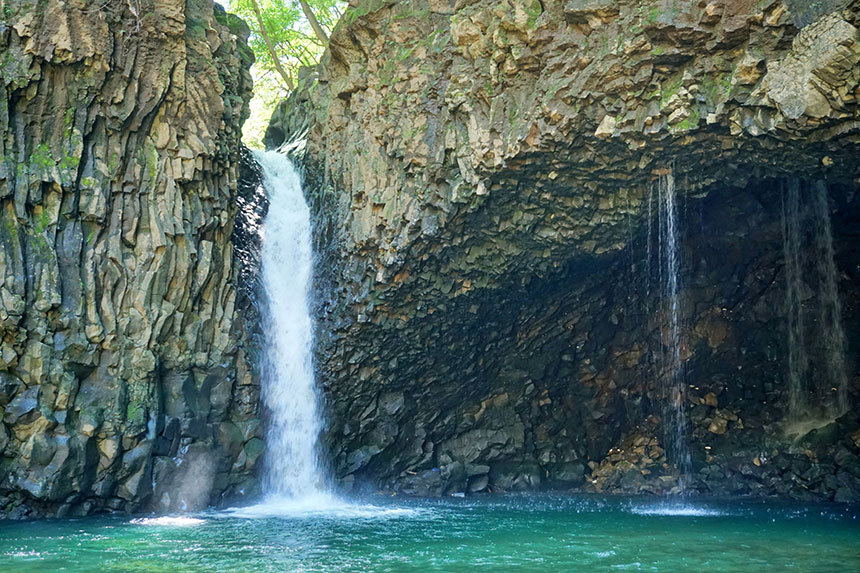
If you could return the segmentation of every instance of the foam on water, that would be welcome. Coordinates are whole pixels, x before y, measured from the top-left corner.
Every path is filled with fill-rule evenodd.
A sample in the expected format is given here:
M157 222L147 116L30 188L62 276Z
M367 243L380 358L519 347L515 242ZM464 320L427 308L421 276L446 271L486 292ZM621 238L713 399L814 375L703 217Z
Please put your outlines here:
M130 523L137 525L158 526L183 527L199 525L205 522L204 519L186 516L161 516L163 517L141 518L132 519Z
M662 516L695 517L714 517L727 515L725 512L710 508L687 505L656 505L652 506L633 506L628 510L633 514L645 516Z
M387 507L368 504L350 503L329 495L322 493L301 498L279 497L269 497L258 504L246 507L230 508L218 513L216 517L233 517L250 519L273 518L303 519L308 518L353 519L382 519L403 517L411 518L428 512L422 508L412 508Z

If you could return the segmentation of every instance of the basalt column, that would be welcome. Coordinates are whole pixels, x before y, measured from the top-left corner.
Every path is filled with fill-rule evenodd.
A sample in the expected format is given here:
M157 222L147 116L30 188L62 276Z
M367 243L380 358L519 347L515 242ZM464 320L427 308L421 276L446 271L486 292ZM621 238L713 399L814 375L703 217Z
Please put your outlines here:
M674 397L688 418L693 490L818 491L821 498L854 488L848 469L857 451L852 426L843 420L822 443L843 462L823 463L828 485L790 450L755 448L778 433L786 402L780 183L798 177L809 186L822 179L831 188L830 210L838 214L857 188L859 51L859 2L722 2L514 0L508 3L368 0L353 3L334 33L322 63L276 113L267 139L298 154L305 165L318 246L318 367L330 421L324 439L343 487L389 488L416 494L550 487L582 487L607 491L669 491L677 485L677 470L666 452L666 416L653 357L669 347L684 373L685 390ZM648 191L670 170L674 172L679 284L677 346L655 307L659 281L647 279L647 228L661 225L648 210ZM695 250L711 244L690 234L704 200L728 241L713 245L731 259ZM767 221L767 256L758 251L750 224ZM850 356L852 312L842 305ZM736 476L755 475L758 486L734 486ZM849 243L834 233L836 263ZM786 472L818 484L804 489ZM837 265L838 288L850 267ZM752 438L742 446L734 441L735 431ZM849 356L849 401L855 396ZM749 327L749 339L733 328Z
M256 416L258 391L249 374L243 325L236 308L248 301L237 293L232 234L235 216L241 126L248 112L251 55L245 44L248 28L208 0L142 0L110 2L12 0L4 3L0 19L0 386L0 514L15 517L118 510L195 508L254 491L256 465L262 446Z

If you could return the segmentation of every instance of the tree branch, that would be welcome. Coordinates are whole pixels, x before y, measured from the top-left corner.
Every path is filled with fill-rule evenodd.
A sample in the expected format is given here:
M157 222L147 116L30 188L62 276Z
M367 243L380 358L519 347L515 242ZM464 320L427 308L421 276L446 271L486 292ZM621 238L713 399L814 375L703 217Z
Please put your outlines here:
M328 45L329 39L327 35L319 23L312 11L306 0L299 0L303 12L308 20L313 31L325 48Z
M291 91L295 89L291 78L281 64L270 38L263 20L261 11L257 0L251 0L251 4L260 28L260 34L265 44L276 69L285 82L287 87Z

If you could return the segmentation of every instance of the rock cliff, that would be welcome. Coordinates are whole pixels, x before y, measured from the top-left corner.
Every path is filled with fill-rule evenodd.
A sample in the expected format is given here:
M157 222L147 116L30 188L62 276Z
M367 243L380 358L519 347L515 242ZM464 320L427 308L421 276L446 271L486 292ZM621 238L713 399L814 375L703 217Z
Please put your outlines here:
M303 159L321 247L318 364L331 418L325 439L337 479L347 488L384 488L419 494L542 487L583 487L605 491L667 491L677 475L663 451L658 385L663 326L659 319L657 213L656 179L673 176L682 200L682 334L695 488L704 492L759 493L845 499L860 492L856 409L818 432L815 448L786 441L785 323L780 180L827 180L836 216L836 247L849 341L850 397L856 405L857 388L856 235L860 69L859 2L604 0L452 0L414 1L364 0L351 3L317 72L305 74L299 90L278 108L267 135L269 146L281 146ZM810 277L808 305L818 296Z
M0 7L0 301L0 514L14 517L89 513L93 511L192 508L253 492L255 465L262 449L257 418L257 392L242 347L246 332L236 308L245 303L235 284L238 273L231 236L237 212L236 200L241 128L251 90L246 26L208 0L130 0L126 2L11 0Z

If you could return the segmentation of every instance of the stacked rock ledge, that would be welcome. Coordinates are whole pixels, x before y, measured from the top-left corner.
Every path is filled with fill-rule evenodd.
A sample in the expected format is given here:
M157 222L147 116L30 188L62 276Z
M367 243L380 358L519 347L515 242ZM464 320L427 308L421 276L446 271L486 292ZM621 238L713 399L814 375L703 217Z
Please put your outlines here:
M326 444L338 482L347 490L390 490L422 495L551 487L663 493L677 487L677 470L665 457L655 365L661 342L656 288L647 288L649 219L655 226L654 181L673 172L684 207L684 338L695 474L693 490L834 499L837 491L859 492L856 407L831 427L830 438L805 452L781 430L786 407L779 181L826 179L835 198L837 252L850 348L857 335L851 217L857 212L860 47L858 2L803 2L511 0L364 1L352 1L320 65L275 112L266 141L298 156L305 165L320 249L317 362L328 408ZM857 375L849 393L857 405ZM796 456L815 462L812 473Z

